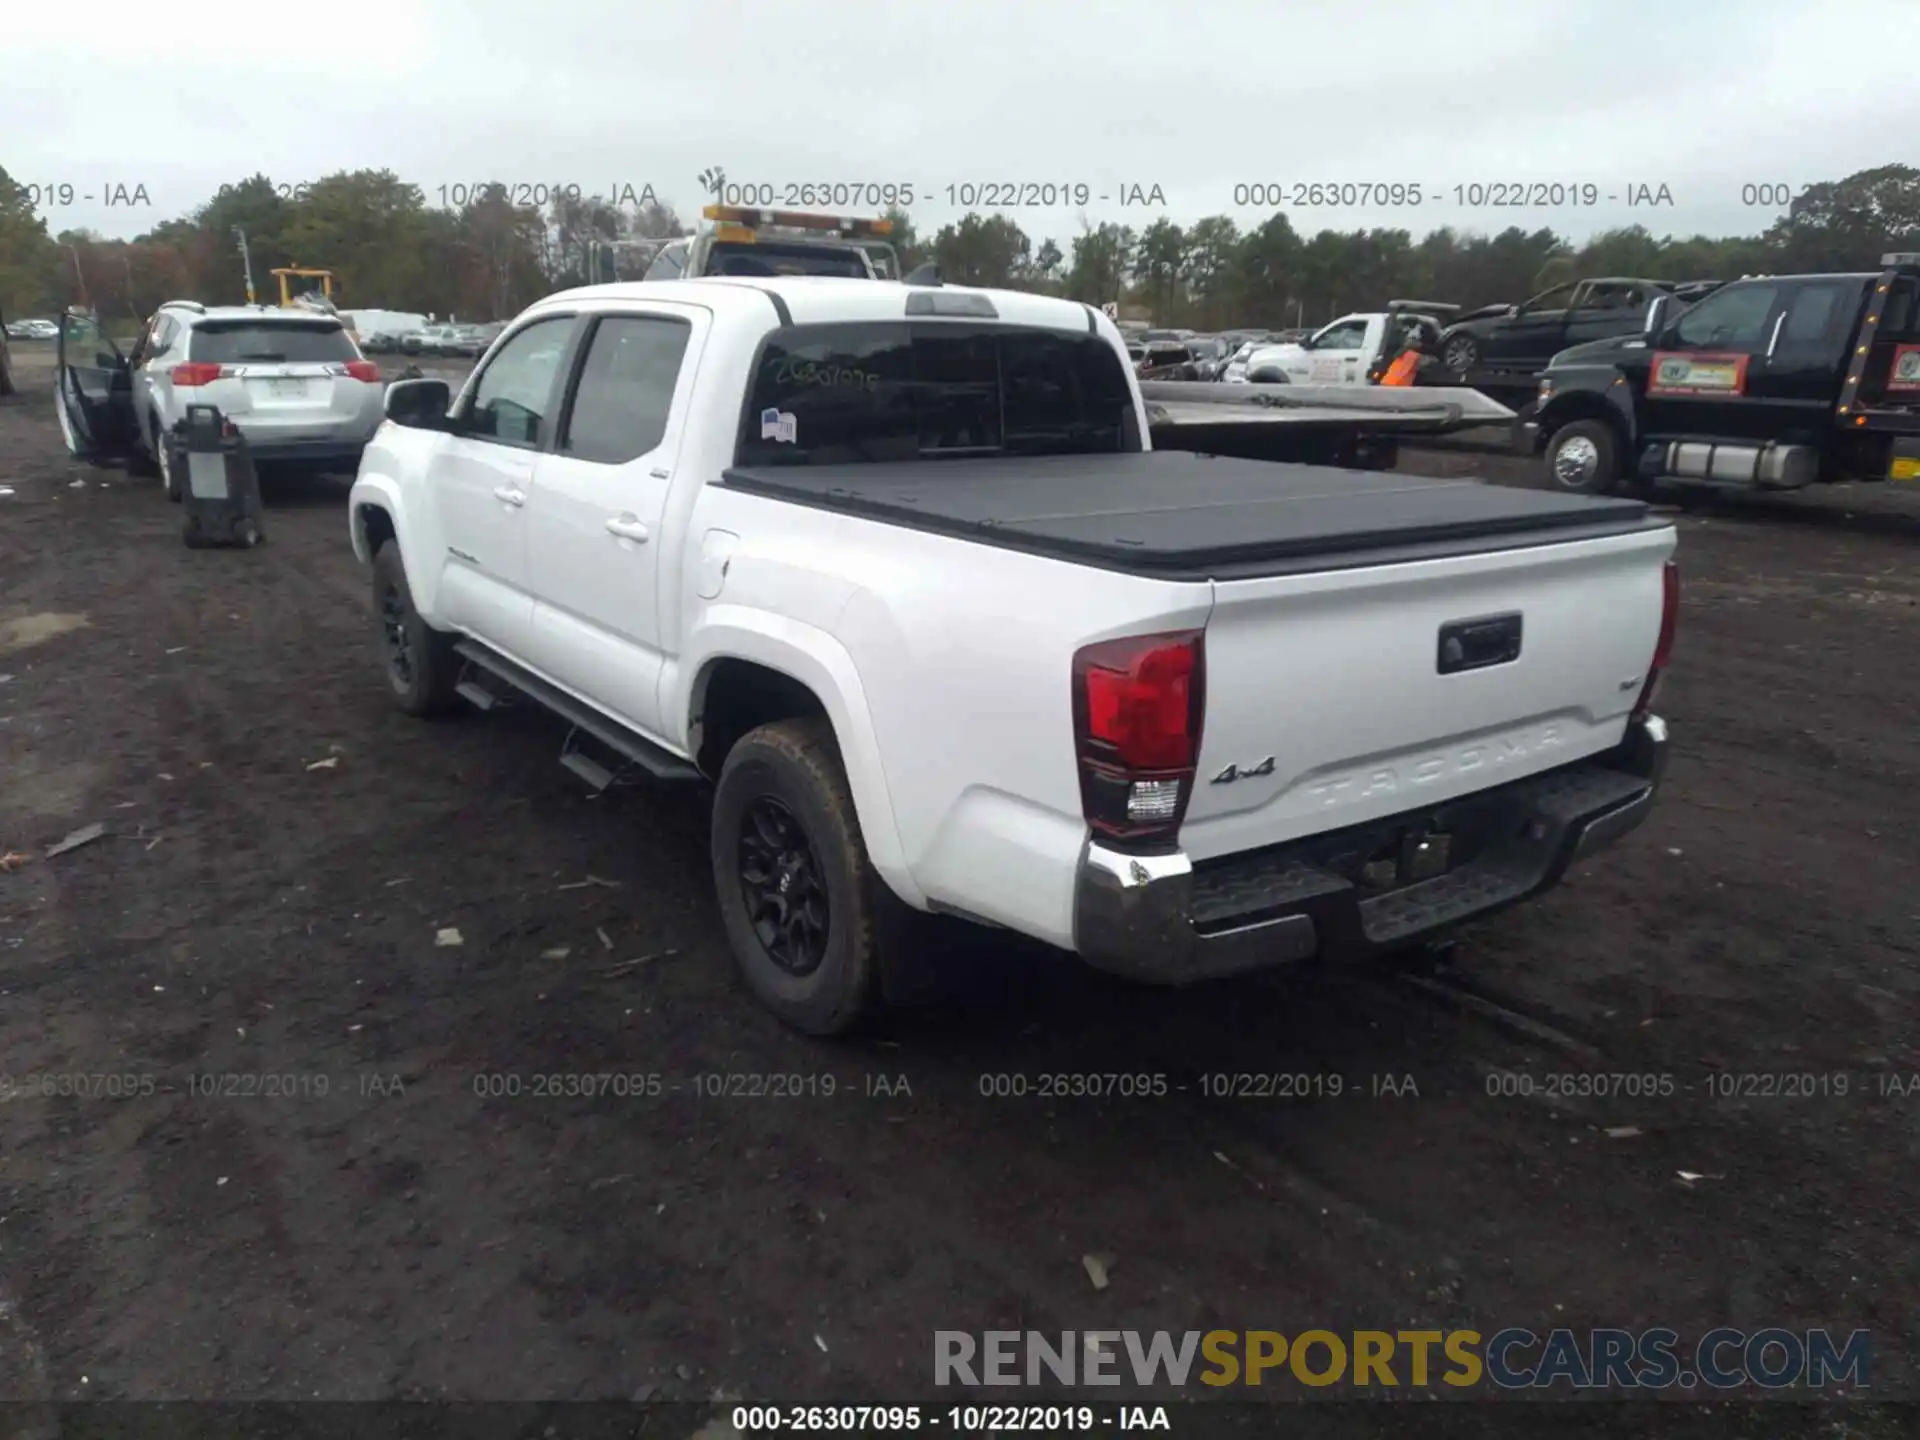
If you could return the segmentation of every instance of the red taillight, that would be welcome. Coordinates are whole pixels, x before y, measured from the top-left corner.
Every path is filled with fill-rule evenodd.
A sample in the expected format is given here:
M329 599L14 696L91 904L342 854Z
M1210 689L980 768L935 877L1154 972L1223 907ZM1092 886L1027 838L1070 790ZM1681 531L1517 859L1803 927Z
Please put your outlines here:
M221 377L223 367L217 363L191 362L175 366L170 372L171 381L177 385L193 387L212 383Z
M1075 654L1072 674L1075 735L1085 818L1093 829L1109 838L1168 839L1177 831L1191 791L1204 711L1204 633L1196 630L1121 639L1084 647Z
M366 383L377 383L381 378L380 368L376 362L362 359L349 362L344 366L347 376Z
M1634 711L1637 716L1647 713L1656 699L1661 678L1671 658L1677 626L1680 591L1678 568L1675 561L1670 560L1665 563L1663 578L1663 607L1660 627L1654 653L1649 663L1647 679Z

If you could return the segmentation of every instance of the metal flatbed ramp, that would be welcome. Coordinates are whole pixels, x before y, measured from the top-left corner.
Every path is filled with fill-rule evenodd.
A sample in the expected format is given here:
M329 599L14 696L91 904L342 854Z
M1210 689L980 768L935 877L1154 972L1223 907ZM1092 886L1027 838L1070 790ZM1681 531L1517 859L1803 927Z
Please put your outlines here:
M1140 386L1154 431L1247 426L1341 428L1399 434L1442 433L1469 427L1513 422L1515 411L1478 391L1469 388L1279 385L1230 385L1209 382L1143 381Z

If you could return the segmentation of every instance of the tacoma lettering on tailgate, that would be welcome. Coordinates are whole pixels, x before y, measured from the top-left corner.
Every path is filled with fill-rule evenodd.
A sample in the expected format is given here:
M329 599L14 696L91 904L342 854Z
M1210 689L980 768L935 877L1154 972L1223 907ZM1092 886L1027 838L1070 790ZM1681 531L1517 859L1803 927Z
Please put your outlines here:
M1534 729L1420 757L1329 776L1308 785L1308 792L1325 805L1408 791L1446 778L1498 769L1535 756L1566 743L1560 724L1550 723Z

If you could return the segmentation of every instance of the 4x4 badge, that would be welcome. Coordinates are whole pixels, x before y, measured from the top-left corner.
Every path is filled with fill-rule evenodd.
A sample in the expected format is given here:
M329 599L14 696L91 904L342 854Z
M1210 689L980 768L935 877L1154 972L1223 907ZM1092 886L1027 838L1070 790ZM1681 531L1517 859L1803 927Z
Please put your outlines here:
M1230 764L1212 778L1210 783L1216 784L1230 783L1240 779L1265 776L1274 773L1276 762L1274 756L1269 755L1254 765L1243 769L1234 764Z

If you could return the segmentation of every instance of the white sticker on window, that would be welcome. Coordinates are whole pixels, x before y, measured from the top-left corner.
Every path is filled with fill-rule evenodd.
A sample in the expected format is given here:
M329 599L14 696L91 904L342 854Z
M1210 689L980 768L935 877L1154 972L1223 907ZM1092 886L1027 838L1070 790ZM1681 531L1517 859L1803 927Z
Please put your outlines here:
M780 443L797 444L797 418L791 413L783 412L775 408L766 408L761 413L760 439L770 439Z

